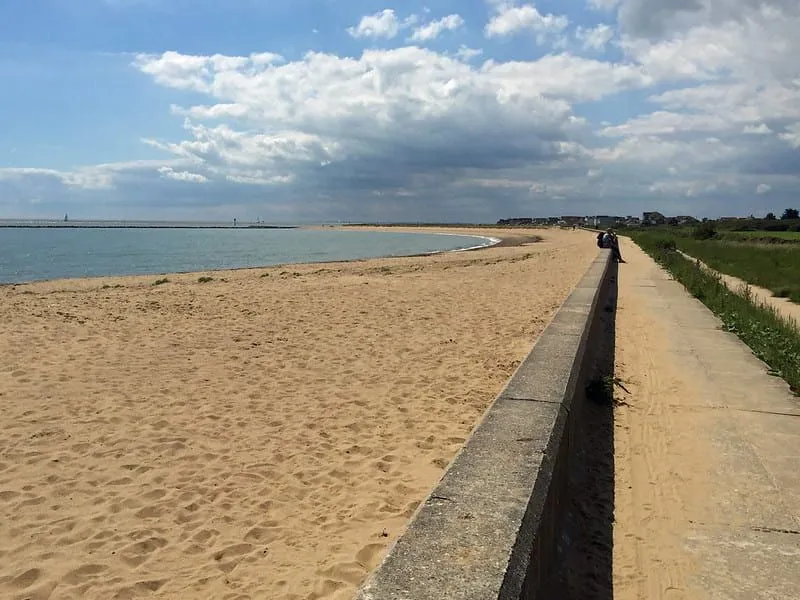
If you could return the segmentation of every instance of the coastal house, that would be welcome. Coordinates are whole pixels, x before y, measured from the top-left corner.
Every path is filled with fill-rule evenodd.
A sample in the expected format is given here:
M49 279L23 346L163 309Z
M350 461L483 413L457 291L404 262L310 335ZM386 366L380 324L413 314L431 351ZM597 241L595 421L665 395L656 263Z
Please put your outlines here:
M529 218L514 218L502 219L498 220L497 225L506 226L529 226L533 224L533 219L528 217Z
M612 228L625 221L622 217L617 216L605 215L599 215L592 218L593 220L594 227L598 229L605 229Z
M560 222L567 226L582 225L586 222L586 217L580 216L561 216Z
M662 225L666 224L667 220L665 216L659 212L654 211L652 212L644 212L643 214L642 225L649 226L655 226Z

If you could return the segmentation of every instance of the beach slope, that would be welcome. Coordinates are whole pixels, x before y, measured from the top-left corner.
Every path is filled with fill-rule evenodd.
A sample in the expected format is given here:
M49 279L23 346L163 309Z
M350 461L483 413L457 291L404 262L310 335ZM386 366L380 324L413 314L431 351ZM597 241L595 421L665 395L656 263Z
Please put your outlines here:
M247 599L347 598L378 561L439 477L478 420L597 253L592 235L582 231L489 232L508 241L502 247L439 255L169 276L158 286L152 276L45 282L0 288L0 350L4 358L0 380L0 515L0 595L4 598L182 598ZM545 240L516 246L535 233Z

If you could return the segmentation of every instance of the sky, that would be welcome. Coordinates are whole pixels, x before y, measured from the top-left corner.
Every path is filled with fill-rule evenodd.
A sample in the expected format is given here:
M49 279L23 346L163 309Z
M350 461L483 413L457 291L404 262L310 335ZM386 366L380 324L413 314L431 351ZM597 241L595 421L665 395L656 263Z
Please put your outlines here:
M492 222L506 217L603 214L638 215L645 211L704 216L761 215L800 205L800 4L797 0L545 0L530 2L498 0L379 0L0 0L0 218L132 219L228 220L286 222L357 221Z

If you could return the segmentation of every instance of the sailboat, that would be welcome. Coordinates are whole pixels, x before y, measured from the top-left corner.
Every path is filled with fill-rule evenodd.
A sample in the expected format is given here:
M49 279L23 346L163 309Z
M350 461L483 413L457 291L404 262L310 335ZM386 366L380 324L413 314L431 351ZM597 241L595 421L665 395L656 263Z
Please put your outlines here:
M68 220L68 215L69 214L65 213L64 222L68 222L69 218Z

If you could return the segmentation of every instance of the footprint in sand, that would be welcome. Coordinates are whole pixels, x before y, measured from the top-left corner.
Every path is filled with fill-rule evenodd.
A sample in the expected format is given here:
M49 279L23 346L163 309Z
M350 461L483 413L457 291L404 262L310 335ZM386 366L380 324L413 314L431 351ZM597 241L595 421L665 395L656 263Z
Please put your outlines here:
M130 565L135 567L148 560L151 554L167 545L167 540L159 537L151 537L147 539L130 545L123 549L120 553L122 560Z
M313 592L308 597L313 600L331 597L335 592L342 588L345 584L339 581L328 580L324 580L316 586Z
M143 519L149 519L158 518L165 514L167 511L165 508L153 505L141 509L135 513L135 517Z
M102 573L108 569L106 566L97 564L88 564L71 571L64 576L63 582L69 585L76 586L85 583L90 579Z
M32 568L17 576L10 582L12 586L21 589L28 588L39 580L43 573L39 568Z
M215 553L213 557L215 561L220 561L241 556L252 550L252 545L248 543L240 543L231 545Z
M128 586L117 591L112 600L131 600L142 597L148 596L162 588L169 580L154 580L142 581L130 586Z
M385 544L368 544L360 549L357 553L355 558L358 564L362 565L367 571L370 571L377 566L379 557L385 548Z
M244 540L249 543L260 544L270 543L280 538L283 532L283 529L278 527L267 527L255 526L245 535Z
M248 543L240 543L234 544L214 553L213 558L216 562L219 569L225 573L230 573L254 547Z
M363 579L367 572L363 566L356 562L346 562L337 564L327 569L323 570L320 574L323 578L328 579L346 582L352 585L357 585Z

